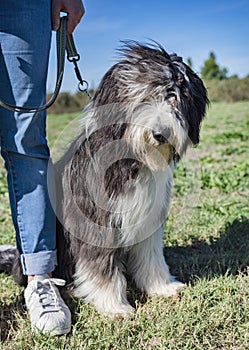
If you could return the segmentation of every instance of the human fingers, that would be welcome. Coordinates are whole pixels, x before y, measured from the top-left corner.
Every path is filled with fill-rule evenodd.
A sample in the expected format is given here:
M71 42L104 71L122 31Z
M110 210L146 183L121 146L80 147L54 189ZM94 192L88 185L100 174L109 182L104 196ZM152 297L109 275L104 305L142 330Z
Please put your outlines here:
M52 2L51 13L52 25L52 29L56 31L59 27L60 23L60 12L64 12L67 13L68 17L67 26L67 33L70 34L72 33L77 25L80 21L85 12L84 6L81 0L53 0Z

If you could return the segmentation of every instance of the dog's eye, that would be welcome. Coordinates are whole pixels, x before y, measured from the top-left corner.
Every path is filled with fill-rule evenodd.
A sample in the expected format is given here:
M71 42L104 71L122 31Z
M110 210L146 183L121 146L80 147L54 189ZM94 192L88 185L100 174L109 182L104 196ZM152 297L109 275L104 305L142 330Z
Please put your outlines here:
M165 100L175 100L176 99L176 95L174 91L167 91L166 93Z
M166 101L174 108L176 108L177 102L176 94L172 92L172 93L166 95L165 97L165 101Z

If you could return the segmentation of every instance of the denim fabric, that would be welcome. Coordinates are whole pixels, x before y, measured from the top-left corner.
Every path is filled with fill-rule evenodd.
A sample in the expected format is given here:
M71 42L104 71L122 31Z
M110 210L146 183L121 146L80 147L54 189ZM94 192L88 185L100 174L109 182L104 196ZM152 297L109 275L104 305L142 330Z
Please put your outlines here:
M46 112L40 112L31 114L11 112L0 107L0 141L1 153L5 161L12 215L16 233L17 246L20 253L24 274L30 275L47 273L53 271L56 264L55 216L50 203L47 186L47 170L50 156L46 138ZM0 0L0 98L8 103L28 107L38 106L45 103L46 97L46 81L51 38L51 29L50 0L44 0Z

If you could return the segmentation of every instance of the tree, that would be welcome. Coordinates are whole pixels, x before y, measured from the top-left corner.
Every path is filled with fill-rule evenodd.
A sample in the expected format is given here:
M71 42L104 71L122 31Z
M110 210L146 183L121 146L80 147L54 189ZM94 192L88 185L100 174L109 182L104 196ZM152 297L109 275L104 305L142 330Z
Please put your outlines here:
M187 63L190 68L193 68L193 63L191 58L189 58L191 57L187 58Z
M202 79L206 80L215 79L221 80L222 79L226 79L228 71L227 68L220 68L216 61L216 58L214 53L212 52L210 52L209 58L204 62L204 66L201 69L201 75Z

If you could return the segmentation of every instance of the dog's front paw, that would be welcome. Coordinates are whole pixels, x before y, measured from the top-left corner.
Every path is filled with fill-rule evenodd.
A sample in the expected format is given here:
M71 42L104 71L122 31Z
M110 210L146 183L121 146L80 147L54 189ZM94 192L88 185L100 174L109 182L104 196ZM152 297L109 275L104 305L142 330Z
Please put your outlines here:
M181 289L185 288L185 284L181 282L177 281L173 281L167 284L166 283L158 285L155 285L153 289L150 290L148 294L151 295L156 295L160 296L169 297L176 295Z
M109 309L108 308L102 309L98 308L98 311L105 316L106 316L112 319L125 318L129 317L130 315L134 310L134 308L130 305L122 304L118 304L120 305L116 305L116 306Z

